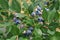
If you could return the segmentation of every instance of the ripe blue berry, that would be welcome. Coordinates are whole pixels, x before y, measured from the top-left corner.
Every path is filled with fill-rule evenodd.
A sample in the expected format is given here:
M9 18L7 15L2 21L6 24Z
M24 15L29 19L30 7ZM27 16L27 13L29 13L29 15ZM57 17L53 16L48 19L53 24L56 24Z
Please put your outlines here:
M24 36L28 36L32 34L31 30L27 30L24 34L23 32Z
M43 9L39 6L37 6L37 10L41 11Z
M20 24L21 22L21 20L19 20L19 17L14 17L13 20L15 23L16 24Z
M32 11L31 16L35 16L35 12L33 12Z
M15 22L16 24L20 24L21 21L17 19Z
M31 30L27 30L26 32L27 36L31 35L32 34Z
M38 20L39 22L43 22L44 21L42 17L39 17Z
M33 27L29 27L29 30L33 31Z
M13 19L14 22L17 20L15 16Z
M39 15L40 13L41 12L37 10L35 13L37 14L35 15Z

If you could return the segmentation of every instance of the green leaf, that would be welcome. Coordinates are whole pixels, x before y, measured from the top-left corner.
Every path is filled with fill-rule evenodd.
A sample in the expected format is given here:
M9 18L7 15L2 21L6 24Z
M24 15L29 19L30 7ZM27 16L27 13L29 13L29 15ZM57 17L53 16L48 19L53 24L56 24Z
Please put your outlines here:
M1 12L1 15L5 15L3 16L8 17L8 12Z
M29 26L34 25L34 20L32 19L28 19L30 20L26 20L26 24Z
M47 20L48 12L44 9L43 8L43 12L42 17L43 17L46 22Z
M10 10L17 11L15 12L20 13L21 9L21 7L19 3L20 2L15 1L17 0L12 0L12 3L10 7L12 9Z
M5 39L8 40L16 40L16 36L12 36L10 39Z
M26 38L20 37L19 40L29 40Z
M51 23L54 19L54 18L56 11L54 8L53 10L48 12L48 22Z
M11 34L15 35L19 35L19 31L18 27L14 26L11 26L12 28L10 32Z
M59 17L59 15L56 11L54 18L55 21L58 21Z
M53 38L52 36L50 40L58 40L56 36L53 36Z
M28 5L26 1L27 0L24 0L23 3L24 8L28 9Z
M35 1L36 0L32 0L30 1L34 3Z
M7 39L5 40L9 40L11 39Z
M32 13L34 9L34 5L32 4L28 7L28 11L30 15Z
M6 32L6 28L2 28L4 27L0 28L0 34L2 34Z
M5 10L5 9L9 9L8 1L4 0L0 0L0 4L2 9Z
M60 33L58 32L56 32L55 35L51 36L50 39L51 40L60 40Z
M35 28L34 32L35 36L42 36L42 31L39 29Z
M59 8L59 0L57 0L55 3L55 7L57 11Z
M9 14L7 18L6 16L6 20L10 20L14 18L14 16L11 12L10 15Z
M12 36L10 40L16 40L16 36L13 36L13 38Z
M55 33L55 31L52 31L48 29L47 33L51 34L49 35L54 35Z
M6 30L7 34L6 32L7 36L11 31L12 27L8 26L7 28L6 26Z
M0 14L0 21L3 21L3 18Z
M36 36L32 38L34 39L32 40L42 40L42 39L39 35L38 37Z
M5 40L2 38L0 38L0 40Z
M48 7L50 8L48 9L53 10L54 6L53 4Z
M1 25L8 27L6 26L9 26L13 25L13 22L5 22Z
M55 22L51 22L48 27L50 30L54 31L59 25L59 24Z
M41 27L41 29L43 33L47 33L47 30L49 30L43 27Z

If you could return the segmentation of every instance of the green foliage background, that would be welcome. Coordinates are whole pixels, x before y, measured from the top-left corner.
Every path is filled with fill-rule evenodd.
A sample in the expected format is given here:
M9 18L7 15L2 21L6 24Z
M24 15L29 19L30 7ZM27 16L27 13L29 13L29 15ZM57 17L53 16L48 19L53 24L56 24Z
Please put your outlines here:
M56 28L60 28L60 0L56 0L53 4L52 1L54 0L49 0L49 2L50 4L46 6L44 6L44 1L47 1L45 0L30 0L30 4L29 2L28 4L26 0L12 0L11 4L10 5L9 0L0 0L0 29L1 27L0 32L0 40L16 40L16 35L18 35L18 39L21 40L29 40L28 37L24 38L23 36L19 36L23 34L21 33L28 28L25 28L29 26L31 25L34 26L34 30L32 34L33 38L33 40L43 40L43 35L42 35L44 31L44 33L48 33L48 37L44 40L59 40L60 38L60 31L59 33L60 29L59 31L56 31ZM30 16L29 16L34 10L36 7L38 3L42 8L43 10L42 18L43 17L45 21L45 24L43 25L38 24L40 23L35 22L36 20L35 21L36 17L34 17L34 19ZM18 16L21 20L22 18L22 23L23 23L27 26L24 28L23 29L19 29L19 26L22 24L19 25L15 25L13 21L12 22L13 18L13 12L17 12L18 14ZM45 10L45 8L49 8L51 10L47 11ZM49 28L45 28L42 26L45 26ZM24 11L24 13L21 13L21 11ZM24 17L25 19L23 19ZM25 18L25 17L26 17L27 18Z

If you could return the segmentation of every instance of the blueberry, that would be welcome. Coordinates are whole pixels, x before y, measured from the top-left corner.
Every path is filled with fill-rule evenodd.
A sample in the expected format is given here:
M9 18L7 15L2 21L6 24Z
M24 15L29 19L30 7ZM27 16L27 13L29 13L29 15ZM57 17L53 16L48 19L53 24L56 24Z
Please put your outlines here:
M44 5L49 5L49 2L44 2Z
M29 30L33 31L33 27L29 27Z
M31 30L27 30L24 34L24 36L28 36L32 34Z
M13 19L14 22L17 20L15 16Z
M43 22L44 21L42 17L39 17L38 20L39 22Z
M43 13L37 10L35 13L37 14L35 15L41 15Z
M26 32L27 36L31 35L32 33L32 31L31 30L27 30Z
M31 16L35 16L35 12L33 12L32 11Z
M19 17L15 17L14 16L13 21L19 20Z
M15 22L16 24L20 24L21 21L20 20L16 20Z
M39 6L37 6L37 10L41 11L43 9Z
M13 20L15 23L16 24L20 24L21 21L20 21L18 17L14 17Z

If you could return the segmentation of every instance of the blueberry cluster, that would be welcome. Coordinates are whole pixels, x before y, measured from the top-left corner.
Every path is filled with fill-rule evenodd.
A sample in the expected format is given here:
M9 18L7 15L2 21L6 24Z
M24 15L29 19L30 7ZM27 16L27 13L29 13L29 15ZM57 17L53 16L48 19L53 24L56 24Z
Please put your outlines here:
M32 17L36 18L37 17L38 24L39 22L41 24L42 23L43 25L44 21L44 20L42 16L42 9L38 4L37 7L35 10L35 12L34 10L31 14ZM31 27L30 25L28 29L23 31L23 35L25 36L29 36L32 35L33 29L32 24ZM17 13L15 13L14 15L13 22L14 20L15 24L19 24L22 23L19 17L18 18ZM25 26L22 24L20 26L20 28L23 28ZM46 9L46 8L45 7L45 9ZM23 20L24 20L24 19L23 18Z
M42 15L42 11L40 10L42 10L40 6L38 4L37 7L35 10L35 12L34 10L31 14L31 16L39 15Z
M32 17L38 16L38 20L37 18L38 22L44 22L44 20L42 16L42 9L38 4L37 7L35 10L35 13L34 10L31 14Z
M13 20L15 23L16 24L20 24L21 22L22 21L18 18L20 17L17 17L17 12L14 16Z
M31 14L32 17L37 17L37 20L40 24L42 22L43 24L44 20L42 16L42 9L38 4L37 7L34 13L34 10ZM13 20L15 24L20 24L21 22L20 28L23 28L24 26L21 21L19 17L18 18L17 13L15 13L14 16ZM23 31L23 35L25 36L29 36L32 35L33 29L32 25L30 26L29 27L27 30ZM23 20L24 20L24 19L23 18Z
M26 31L23 32L24 36L28 36L32 35L33 27L29 27Z
M23 25L19 17L17 17L17 12L15 15L14 13L14 16L13 20L15 24L20 24L21 22L20 29L24 27L24 22ZM26 36L28 36L32 34L33 29L32 25L31 27L30 25L26 31L23 31L23 35Z

